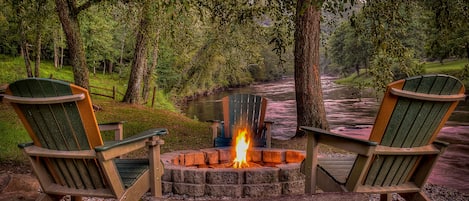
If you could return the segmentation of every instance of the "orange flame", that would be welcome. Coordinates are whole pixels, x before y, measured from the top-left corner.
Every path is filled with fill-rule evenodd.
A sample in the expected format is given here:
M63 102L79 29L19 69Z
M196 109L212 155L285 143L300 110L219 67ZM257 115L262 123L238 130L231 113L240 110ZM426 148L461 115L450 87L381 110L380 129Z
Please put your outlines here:
M235 142L235 152L236 156L234 160L233 161L233 167L236 168L242 168L249 167L249 165L247 161L247 152L250 144L250 140L248 136L248 132L246 128L242 130L238 131Z

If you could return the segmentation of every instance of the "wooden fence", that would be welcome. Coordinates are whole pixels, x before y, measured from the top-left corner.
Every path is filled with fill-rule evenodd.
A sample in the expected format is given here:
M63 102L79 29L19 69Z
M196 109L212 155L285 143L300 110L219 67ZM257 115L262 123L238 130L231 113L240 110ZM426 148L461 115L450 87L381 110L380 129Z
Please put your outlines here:
M124 96L124 93L122 93L118 91L116 86L113 86L111 90L111 88L107 88L95 86L91 86L90 84L89 88L89 92L90 94L104 97L110 98L114 100L118 99L117 98L117 94ZM2 94L4 94L6 89L8 85L6 84L4 85L0 85L0 100L1 102L3 98ZM153 108L155 102L156 96L156 87L154 87L153 90L152 98L151 103L151 107ZM66 82L71 82L67 80L55 79L57 80L60 80ZM97 89L101 92L96 92L92 89ZM50 74L50 79L54 79L52 74L51 76Z
M90 94L100 96L111 98L114 100L116 100L116 94L118 93L122 95L125 95L122 93L118 92L116 87L114 86L113 85L112 89L101 87L95 86L91 86L90 84L89 88ZM100 93L96 92L95 93L93 89L101 89L99 90L109 92L108 94Z

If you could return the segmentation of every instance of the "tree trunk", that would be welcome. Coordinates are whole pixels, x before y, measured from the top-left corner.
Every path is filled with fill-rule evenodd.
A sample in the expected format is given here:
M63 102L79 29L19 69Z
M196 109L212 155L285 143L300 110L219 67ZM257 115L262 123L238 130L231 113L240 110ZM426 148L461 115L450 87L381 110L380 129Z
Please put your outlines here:
M107 61L108 66L107 64L108 72L108 73L112 75L113 71L114 62L113 62L109 60L107 60L108 62Z
M59 68L62 69L64 64L64 47L60 47L60 64Z
M84 88L89 89L89 71L86 62L85 52L84 49L80 32L78 17L79 10L77 10L76 5L73 5L75 1L61 0L55 0L56 4L56 8L62 25L63 30L65 34L67 43L69 50L69 55L73 69L74 79L75 84Z
M354 64L356 72L357 72L357 76L360 76L360 67L358 63Z
M149 19L148 8L144 4L142 18L140 21L139 30L136 37L137 41L136 43L132 66L131 72L128 83L128 86L122 102L129 103L138 103L140 95L140 87L142 82L143 72L145 66L147 53L148 30L149 24Z
M36 50L35 66L34 75L35 77L39 77L40 75L39 68L40 70L41 56L41 38L42 38L40 33L39 32L41 31L37 31L36 40L36 47L35 52Z
M297 120L298 126L309 126L316 127L328 130L329 126L326 118L326 114L324 106L319 67L320 24L320 8L313 5L318 5L318 2L312 2L309 0L298 0L296 10L295 49L294 53L295 57L295 61L294 65L295 71L295 87L297 106ZM302 136L303 134L297 130L296 137Z
M156 30L156 35L153 42L152 62L150 66L147 67L143 79L144 84L143 85L143 89L142 96L145 102L147 102L148 101L149 93L151 85L152 76L153 72L157 65L158 59L159 45L158 47L159 35L159 30L160 29Z
M57 32L59 31L55 30L54 31L53 41L54 57L54 65L55 69L58 69L59 67L59 52L58 41L59 41Z
M35 78L40 76L39 68L40 70L41 56L42 43L43 23L43 18L44 20L46 14L44 9L46 2L45 0L38 0L36 3L36 22L35 20L36 25L35 48L36 57L35 58L35 69L34 74Z
M106 59L104 59L103 62L103 75L105 75L107 66L106 65Z
M21 49L22 54L25 64L27 75L29 77L33 77L33 75L30 61L29 52L28 44L25 38L24 38L22 42ZM22 35L24 34L23 32Z
M42 41L41 43L42 37L42 33L41 35L42 29L42 28L40 24L42 23L38 21L37 23L38 23L36 27L38 29L36 29L35 54L36 52L35 63L34 76L37 77L41 76L40 75L39 68L40 70L41 56L41 51Z
M469 42L467 42L466 45L466 52L467 60L469 60Z
M29 52L29 45L27 41L26 30L26 23L22 16L26 15L25 14L25 10L23 6L21 5L16 5L16 11L19 15L19 29L21 40L21 56L23 57L25 64L26 69L27 77L33 77L33 75L31 67Z

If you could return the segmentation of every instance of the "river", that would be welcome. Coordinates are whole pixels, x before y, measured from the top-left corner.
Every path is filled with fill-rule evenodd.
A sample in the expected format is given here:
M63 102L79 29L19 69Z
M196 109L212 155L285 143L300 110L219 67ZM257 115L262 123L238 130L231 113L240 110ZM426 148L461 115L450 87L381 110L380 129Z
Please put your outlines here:
M268 108L266 115L266 120L275 122L272 129L272 137L279 140L288 140L295 134L296 122L296 111L294 87L294 82L293 78L285 78L279 81L257 84L241 88L235 88L207 96L202 97L190 102L182 110L188 117L198 119L202 121L217 119L222 119L220 99L227 95L235 93L249 93L263 96L269 99ZM367 139L371 130L380 103L374 92L370 89L361 90L336 84L333 82L334 78L322 76L322 84L327 118L333 132L341 133L346 135L363 139ZM469 103L466 101L460 103L456 110L438 136L438 140L443 140L450 143L450 145L444 154L439 158L437 163L428 180L429 183L441 185L456 189L462 192L469 193Z

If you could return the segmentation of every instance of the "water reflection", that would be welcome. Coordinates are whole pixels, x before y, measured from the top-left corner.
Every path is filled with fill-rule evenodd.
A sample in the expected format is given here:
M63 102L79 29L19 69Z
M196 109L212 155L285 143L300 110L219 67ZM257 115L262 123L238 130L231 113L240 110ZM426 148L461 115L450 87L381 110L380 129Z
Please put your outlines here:
M189 117L198 119L202 121L217 119L222 119L220 99L227 95L235 93L250 93L263 96L269 99L268 108L266 115L266 120L274 121L272 132L273 138L281 140L287 140L294 136L296 127L296 111L294 87L294 82L293 78L287 78L275 82L258 84L242 88L233 89L197 99L188 103L187 107L183 108L183 112ZM377 99L374 92L370 90L362 90L338 85L333 82L334 77L322 77L322 84L324 96L324 100L328 121L333 131L345 134L350 136L364 139L368 138L380 103ZM460 104L437 138L451 143L447 150L439 159L434 170L429 178L429 182L454 188L465 192L469 192L469 151L469 103L465 102Z

